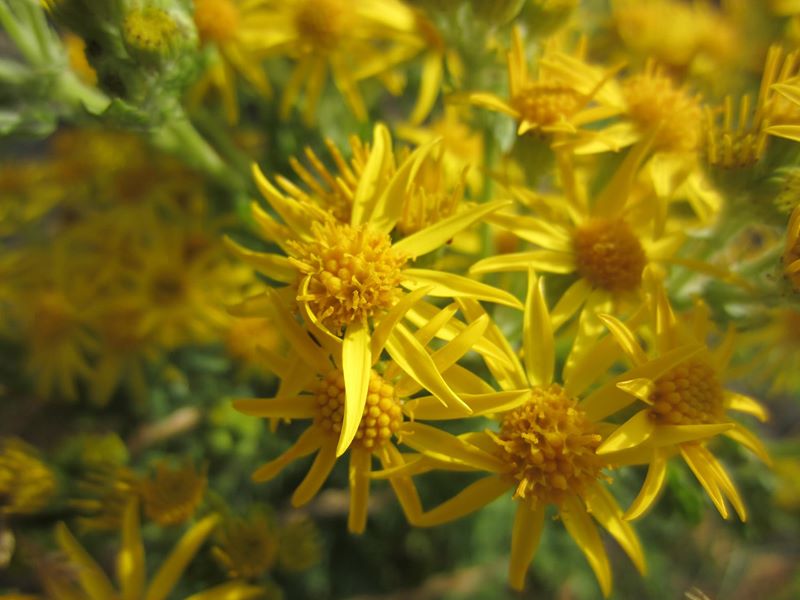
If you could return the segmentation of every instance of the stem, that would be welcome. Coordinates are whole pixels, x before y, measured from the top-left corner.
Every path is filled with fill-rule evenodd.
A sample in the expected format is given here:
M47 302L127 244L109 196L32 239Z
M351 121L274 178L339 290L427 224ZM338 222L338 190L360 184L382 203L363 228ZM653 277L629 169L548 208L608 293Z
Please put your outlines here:
M111 103L107 96L97 89L80 81L74 73L70 72L66 72L59 77L57 83L57 87L64 101L72 105L79 104L85 107L88 112L94 115L102 113L108 106Z

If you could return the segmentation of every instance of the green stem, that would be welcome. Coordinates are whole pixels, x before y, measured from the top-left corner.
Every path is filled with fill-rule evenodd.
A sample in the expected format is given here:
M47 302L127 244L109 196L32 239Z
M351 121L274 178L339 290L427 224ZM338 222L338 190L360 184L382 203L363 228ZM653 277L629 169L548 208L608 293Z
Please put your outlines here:
M80 81L74 73L70 72L66 72L58 77L57 86L61 98L70 105L82 105L90 113L94 115L98 115L104 111L109 106L110 102L107 96L97 89Z

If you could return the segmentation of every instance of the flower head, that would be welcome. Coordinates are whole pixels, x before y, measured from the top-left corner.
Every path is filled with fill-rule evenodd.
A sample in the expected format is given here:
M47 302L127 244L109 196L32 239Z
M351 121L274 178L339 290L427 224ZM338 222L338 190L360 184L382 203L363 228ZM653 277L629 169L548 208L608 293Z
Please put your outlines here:
M277 525L271 517L262 511L254 512L245 517L230 517L222 521L215 536L215 542L212 553L217 562L226 570L230 578L254 579L260 577L275 565L278 555L279 546Z
M57 483L54 472L38 458L33 448L17 438L0 439L0 516L20 514L33 514L45 507L56 493Z
M153 477L141 481L140 490L146 516L162 526L175 525L186 521L192 517L203 499L207 484L207 479L205 473L196 471L192 465L187 463L176 468L162 461L156 464L156 470Z

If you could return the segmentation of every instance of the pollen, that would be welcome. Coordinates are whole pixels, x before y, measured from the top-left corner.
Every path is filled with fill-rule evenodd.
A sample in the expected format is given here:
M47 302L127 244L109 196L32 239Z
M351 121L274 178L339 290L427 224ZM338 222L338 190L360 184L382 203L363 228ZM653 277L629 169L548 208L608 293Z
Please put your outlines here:
M399 428L402 422L402 406L393 386L387 382L376 372L372 370L370 378L366 403L362 417L353 442L368 450L375 450L389 441ZM338 370L333 370L319 381L316 389L317 411L316 423L325 431L338 435L342 428L345 398L345 387L343 374Z
M499 447L499 456L510 466L509 473L517 482L515 497L532 500L536 503L561 503L567 494L580 494L588 485L597 480L604 465L596 450L602 441L593 424L578 406L575 399L567 395L559 385L534 388L530 401L503 417L500 433L494 438Z
M660 377L655 382L655 387L649 398L652 404L650 415L658 424L671 425L709 424L719 422L724 415L723 390L714 368L703 360L689 360L679 365Z
M341 0L304 0L299 7L295 15L295 26L299 37L304 43L308 52L322 51L327 52L334 50L342 36L346 19L344 13L346 7Z
M207 480L204 472L198 472L190 463L174 468L162 461L156 465L155 476L141 483L141 491L146 515L152 520L162 526L178 524L186 521L193 516L204 496L207 484Z
M638 238L625 221L596 218L576 228L573 238L578 273L594 286L615 293L635 290L641 283L642 273L647 261L645 253Z
M165 54L170 50L179 32L178 23L165 11L154 6L132 10L126 14L123 25L123 33L126 44L132 49L153 54Z
M528 84L511 99L511 105L520 115L521 120L529 123L536 128L552 125L558 122L567 120L582 107L585 101L584 97L570 87L552 83L534 82Z
M232 39L236 34L239 24L239 11L233 0L195 0L194 4L195 8L194 20L201 42L206 43L222 44Z
M702 113L697 98L689 96L684 90L675 87L671 79L659 73L652 67L644 73L630 77L623 85L623 92L631 118L641 130L648 132L657 129L655 145L660 148L673 151L692 151L699 145Z
M297 257L293 261L301 271L301 288L297 298L298 302L306 303L311 311L325 326L337 331L351 323L367 321L372 315L391 308L399 298L402 269L408 259L392 248L390 236L370 230L368 226L353 227L330 220L313 226L314 240L303 243L289 242ZM308 289L303 289L303 281L308 278Z

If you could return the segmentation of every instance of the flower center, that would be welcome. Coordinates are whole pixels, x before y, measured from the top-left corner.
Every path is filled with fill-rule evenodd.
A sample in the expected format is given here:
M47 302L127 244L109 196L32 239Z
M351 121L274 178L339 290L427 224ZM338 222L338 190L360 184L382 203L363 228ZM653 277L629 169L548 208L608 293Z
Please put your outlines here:
M647 261L646 256L639 240L627 223L619 219L615 220L598 218L577 227L573 236L573 245L576 256L578 273L593 285L611 292L619 292L632 291L640 285L643 270Z
M164 10L154 7L147 7L140 9L133 9L124 17L123 29L124 41L132 48L146 52L162 54L168 52L179 31L176 21Z
M604 463L596 454L596 448L601 444L601 436L596 433L594 424L587 419L585 412L578 408L576 400L567 395L559 385L533 388L531 400L523 406L503 416L500 434L494 439L499 446L499 455L510 467L510 473L518 482L514 497L532 500L537 503L560 503L567 494L578 494L598 478Z
M175 271L164 270L156 273L151 281L150 290L150 294L151 298L156 305L163 304L169 305L178 303L186 296L186 284L181 274Z
M670 79L657 73L653 72L633 76L627 80L623 86L623 92L627 103L630 116L640 129L648 132L659 126L654 145L664 149L679 151L690 151L696 148L699 142L701 110L695 98L688 97L682 90L676 89Z
M657 379L655 383L655 390L649 395L653 406L650 410L651 417L660 424L670 425L706 424L719 422L724 415L723 390L713 367L704 361L694 359L682 363Z
M536 127L547 126L568 118L578 111L584 101L583 97L572 88L556 84L536 82L529 84L511 99L511 104L515 110L519 112L522 120L526 121Z
M195 9L194 20L202 43L211 43L222 44L230 40L235 36L239 23L239 10L232 0L194 0Z
M306 0L298 9L295 15L295 26L299 37L305 45L308 52L320 51L324 52L334 50L338 44L343 32L344 19L343 15L345 7L340 0Z
M368 450L374 450L389 441L399 428L402 422L402 406L392 385L387 382L373 370L370 377L367 400L361 420L353 442ZM343 374L338 370L333 370L320 380L315 391L317 406L316 422L325 431L338 435L342 427L345 398L345 388Z
M308 279L307 289L301 289L297 298L299 302L307 304L312 312L324 325L338 331L348 324L359 321L364 322L375 313L391 308L397 300L400 292L401 271L407 259L392 248L390 236L373 231L366 227L354 227L332 221L315 224L312 229L315 239L304 243L289 243L298 257L293 260L302 272L300 286Z
M144 501L145 512L149 518L161 525L174 525L188 520L195 512L203 498L207 484L205 473L196 471L190 463L174 468L163 462L157 464L155 477L141 482L141 494Z

